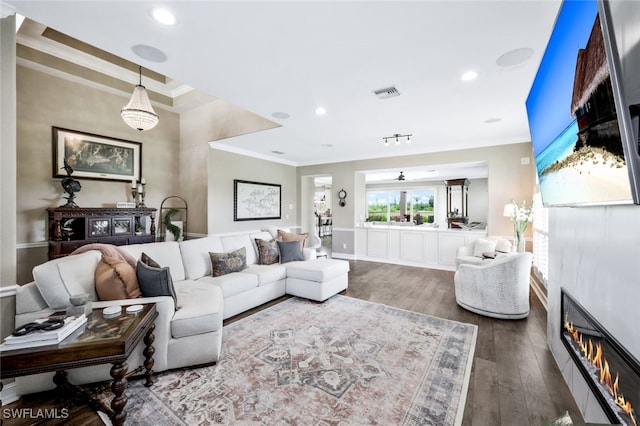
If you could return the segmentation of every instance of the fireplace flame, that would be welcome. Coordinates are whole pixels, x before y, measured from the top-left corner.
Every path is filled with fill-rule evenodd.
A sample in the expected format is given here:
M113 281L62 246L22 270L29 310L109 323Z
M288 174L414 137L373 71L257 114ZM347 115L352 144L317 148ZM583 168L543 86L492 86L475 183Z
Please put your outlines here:
M600 341L594 345L590 338L585 343L582 333L578 332L572 323L565 319L564 328L571 336L576 344L578 349L583 355L585 359L597 369L600 383L606 388L617 406L621 408L630 418L633 425L638 426L635 412L630 402L625 399L623 395L619 392L619 375L615 373L615 379L612 379L609 363L604 356L602 347Z

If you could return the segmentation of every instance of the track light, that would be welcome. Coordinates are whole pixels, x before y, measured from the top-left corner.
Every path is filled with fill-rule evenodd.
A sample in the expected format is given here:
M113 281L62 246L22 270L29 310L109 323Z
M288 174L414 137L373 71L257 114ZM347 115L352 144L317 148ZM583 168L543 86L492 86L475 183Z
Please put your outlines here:
M407 138L406 143L409 144L411 143L411 139L409 138L413 135L411 134L394 134L394 135L382 138L384 143L384 147L389 145L388 140L391 139L395 139L395 144L399 146L401 142L400 138Z

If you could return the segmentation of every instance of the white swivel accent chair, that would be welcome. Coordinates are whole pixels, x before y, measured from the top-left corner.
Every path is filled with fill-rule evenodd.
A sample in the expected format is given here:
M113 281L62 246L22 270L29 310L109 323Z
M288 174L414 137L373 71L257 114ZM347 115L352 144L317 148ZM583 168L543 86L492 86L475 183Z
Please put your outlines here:
M529 252L522 252L505 255L493 261L479 265L467 264L460 264L454 276L454 280L456 301L458 305L470 311L486 316L505 319L518 319L527 317L529 313L530 275L533 254Z

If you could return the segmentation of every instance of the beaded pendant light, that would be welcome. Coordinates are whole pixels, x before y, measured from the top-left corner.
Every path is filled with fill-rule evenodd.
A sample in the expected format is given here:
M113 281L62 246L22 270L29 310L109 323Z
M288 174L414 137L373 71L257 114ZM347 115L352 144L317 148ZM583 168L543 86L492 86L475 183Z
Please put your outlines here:
M155 112L151 104L145 88L141 81L142 69L141 65L139 71L140 79L139 84L135 86L134 91L129 102L121 111L121 115L125 123L131 127L140 131L151 129L156 126L159 120L158 116Z

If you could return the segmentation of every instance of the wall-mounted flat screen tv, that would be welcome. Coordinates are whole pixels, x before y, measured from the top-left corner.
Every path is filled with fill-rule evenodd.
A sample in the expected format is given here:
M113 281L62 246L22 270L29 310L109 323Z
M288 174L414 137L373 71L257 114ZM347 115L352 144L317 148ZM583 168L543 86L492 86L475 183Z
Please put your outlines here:
M616 72L619 61L612 39L613 31L606 19L606 4L595 0L575 1L565 0L561 6L556 22L526 103L533 148L543 203L547 206L566 206L640 203L638 196L638 182L635 177L638 166L638 151L628 107L624 102L621 84Z

